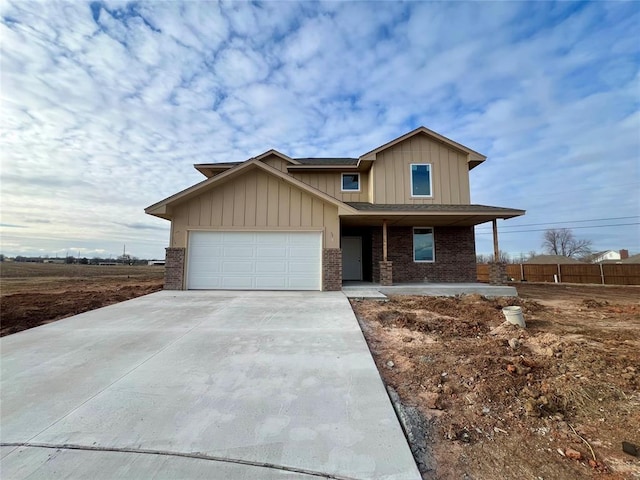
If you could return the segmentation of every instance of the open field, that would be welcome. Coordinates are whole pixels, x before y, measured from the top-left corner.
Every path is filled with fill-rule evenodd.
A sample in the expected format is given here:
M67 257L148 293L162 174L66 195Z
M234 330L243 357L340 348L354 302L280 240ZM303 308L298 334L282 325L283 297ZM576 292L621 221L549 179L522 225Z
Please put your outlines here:
M164 268L156 266L105 266L50 264L3 262L0 266L0 336L6 335L90 310L133 298L160 290L163 284Z
M413 452L426 479L555 479L566 480L580 478L615 479L640 479L640 458L622 452L622 441L640 444L640 287L615 287L527 284L517 285L521 298L486 299L475 294L459 298L395 296L385 303L373 301L352 301L353 305L384 381L396 391L413 420L409 436ZM502 306L521 305L527 324L526 330L503 324Z

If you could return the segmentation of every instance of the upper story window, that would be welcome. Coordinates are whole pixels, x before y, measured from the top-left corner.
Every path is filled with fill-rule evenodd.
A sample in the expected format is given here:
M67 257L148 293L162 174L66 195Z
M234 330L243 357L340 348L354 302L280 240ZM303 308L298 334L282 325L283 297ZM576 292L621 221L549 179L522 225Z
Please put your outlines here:
M341 181L341 191L346 192L360 192L360 173L343 173Z
M411 184L411 197L432 197L431 165L432 164L410 164Z

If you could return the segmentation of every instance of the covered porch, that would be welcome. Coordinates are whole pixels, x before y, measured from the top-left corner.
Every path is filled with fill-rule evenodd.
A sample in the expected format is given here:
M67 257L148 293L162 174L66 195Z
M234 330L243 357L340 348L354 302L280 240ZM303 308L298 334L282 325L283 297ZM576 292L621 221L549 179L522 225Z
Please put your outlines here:
M352 282L365 282L382 287L418 285L423 289L425 284L434 285L461 284L459 290L478 289L482 284L477 284L474 225L492 221L494 236L494 251L498 252L497 220L520 216L524 211L477 205L378 205L358 203L348 203L358 210L358 214L340 216L340 244L342 259L342 275L343 289L352 287Z

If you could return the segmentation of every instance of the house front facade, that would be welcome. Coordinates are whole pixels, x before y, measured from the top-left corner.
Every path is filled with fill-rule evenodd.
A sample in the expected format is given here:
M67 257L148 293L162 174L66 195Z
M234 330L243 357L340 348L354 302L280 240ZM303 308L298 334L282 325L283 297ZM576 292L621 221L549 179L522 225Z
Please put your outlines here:
M356 158L291 158L273 149L243 162L199 164L194 167L206 177L204 181L148 207L146 213L171 221L170 245L167 249L165 289L180 289L341 290L343 281L367 281L386 285L410 282L476 282L474 225L524 215L523 210L472 204L470 198L469 171L482 163L486 157L422 126Z

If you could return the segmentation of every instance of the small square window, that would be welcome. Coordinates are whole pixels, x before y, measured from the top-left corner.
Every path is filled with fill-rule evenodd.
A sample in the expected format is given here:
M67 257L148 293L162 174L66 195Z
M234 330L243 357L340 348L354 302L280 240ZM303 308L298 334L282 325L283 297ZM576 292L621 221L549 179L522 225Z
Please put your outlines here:
M341 190L347 192L355 192L360 191L359 177L359 173L342 173L342 183Z
M431 164L411 164L411 195L414 197L432 197L431 174Z
M434 241L433 228L417 227L413 229L413 239L414 261L417 262L433 262L435 257L434 253Z

